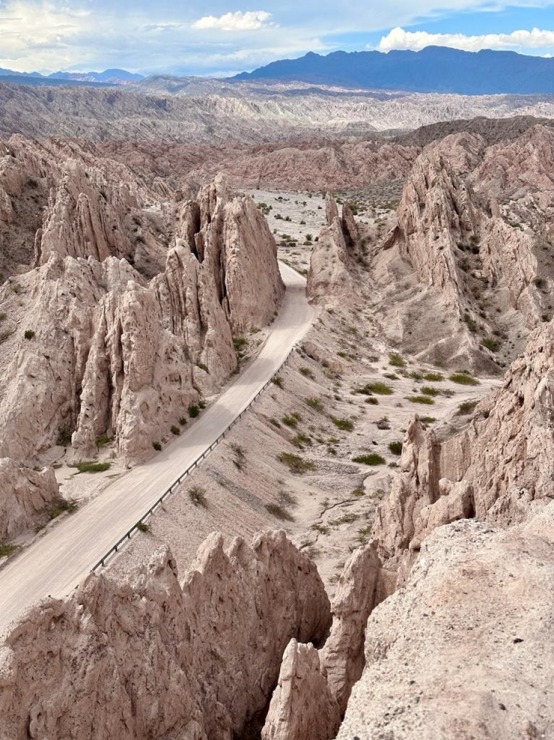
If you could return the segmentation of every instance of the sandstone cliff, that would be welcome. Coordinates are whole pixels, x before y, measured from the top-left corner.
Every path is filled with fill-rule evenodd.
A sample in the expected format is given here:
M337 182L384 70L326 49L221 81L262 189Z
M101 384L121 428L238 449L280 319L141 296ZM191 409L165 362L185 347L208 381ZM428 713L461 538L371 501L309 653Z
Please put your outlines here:
M49 600L36 607L8 635L0 657L0 737L12 740L24 738L185 738L200 740L235 737L256 724L258 713L263 713L277 680L282 656L289 639L320 642L330 623L329 603L315 566L289 543L283 532L259 535L250 547L238 538L225 549L220 535L208 538L181 588L170 553L163 551L125 587L92 574L67 602Z
M114 438L118 453L133 461L149 452L153 440L162 438L202 393L214 393L237 366L233 338L270 322L279 307L284 291L277 264L276 245L264 219L250 198L234 196L221 179L203 189L196 200L182 204L162 202L153 216L145 201L156 197L117 163L111 168L98 162L91 168L73 156L56 165L51 152L14 136L11 154L6 155L3 183L7 201L17 210L21 204L21 183L30 173L37 176L36 191L50 189L41 226L28 222L28 229L38 227L33 240L34 257L24 250L17 257L32 261L17 268L18 275L10 277L0 289L3 352L0 362L3 371L0 383L0 454L25 459L70 436L80 455L92 455L99 437ZM10 214L4 213L4 224L12 241Z

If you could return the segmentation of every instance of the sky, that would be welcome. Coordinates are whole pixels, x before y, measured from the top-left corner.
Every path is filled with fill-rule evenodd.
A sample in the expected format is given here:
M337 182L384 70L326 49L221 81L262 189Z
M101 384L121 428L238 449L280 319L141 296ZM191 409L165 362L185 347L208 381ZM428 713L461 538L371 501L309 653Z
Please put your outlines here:
M432 44L477 51L483 48L510 50L533 55L554 56L554 0L386 0L379 2L371 0L0 0L0 67L21 71L87 71L118 67L145 74L168 74L222 76L250 70L277 59L298 57L309 51L325 54L341 49L346 51L408 49L418 50Z

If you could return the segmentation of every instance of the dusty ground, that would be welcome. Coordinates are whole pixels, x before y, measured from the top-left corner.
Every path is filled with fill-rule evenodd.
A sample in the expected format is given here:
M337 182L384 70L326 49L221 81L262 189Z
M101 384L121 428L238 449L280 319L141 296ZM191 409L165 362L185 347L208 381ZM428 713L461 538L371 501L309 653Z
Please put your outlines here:
M398 445L389 450L389 444L401 442L409 417L417 412L440 432L449 426L465 424L471 414L458 415L461 404L478 400L498 381L484 378L476 386L459 386L435 368L421 365L395 355L372 333L373 327L368 311L364 331L358 330L360 313L342 308L324 312L302 347L297 350L277 380L209 458L151 520L150 531L138 535L109 569L114 576L122 576L163 542L170 545L182 573L189 566L201 541L212 531L219 530L230 536L248 536L267 528L285 528L301 547L309 551L331 591L348 553L367 540L376 506L387 493L399 453ZM383 459L370 459L373 465L352 462L354 457L375 454ZM427 398L427 403L414 402L410 397ZM430 373L443 379L424 379Z

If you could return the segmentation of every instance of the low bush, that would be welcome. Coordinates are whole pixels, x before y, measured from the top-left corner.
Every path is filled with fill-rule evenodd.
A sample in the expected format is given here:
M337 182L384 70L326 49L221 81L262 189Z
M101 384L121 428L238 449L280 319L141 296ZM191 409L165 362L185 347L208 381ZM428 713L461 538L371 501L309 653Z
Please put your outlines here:
M416 395L408 397L407 396L407 400L413 403L425 405L432 405L435 403L434 399L428 396L422 395Z
M449 380L455 383L463 385L467 385L476 386L480 384L480 381L469 374L470 373L461 372L450 375Z
M61 499L49 507L48 513L48 517L50 521L56 519L64 513L73 513L77 510L78 506L77 502L73 500Z
M107 471L111 468L111 462L82 461L71 466L78 469L79 473L99 473Z
M344 431L352 431L354 428L354 423L349 419L344 419L333 417L331 418L332 423L338 428Z
M279 461L286 465L292 473L299 474L303 474L307 472L315 470L316 466L313 462L305 460L297 455L284 452L278 456Z
M380 455L375 453L366 454L357 456L353 458L353 462L362 464L370 466L376 466L381 465L386 463L385 459Z
M396 353L389 353L389 364L395 367L402 368L406 368L406 362L400 354Z
M399 441L392 441L388 446L389 449L392 454L397 455L401 455L403 446L403 443Z
M456 413L459 416L467 415L471 414L474 410L478 402L479 401L466 401L460 404Z
M162 446L160 442L153 442L152 445L155 451L160 451L162 450Z
M180 435L180 430L178 426L174 425L172 426L171 426L170 430L173 435L178 436Z
M200 406L195 404L191 404L188 409L188 411L190 418L196 418L199 416L200 412Z
M294 517L282 506L274 503L270 503L265 505L266 510L273 516L278 519L286 521L294 521Z
M199 486L193 486L189 491L189 497L192 503L196 506L200 506L207 509L207 505L206 493L205 489Z

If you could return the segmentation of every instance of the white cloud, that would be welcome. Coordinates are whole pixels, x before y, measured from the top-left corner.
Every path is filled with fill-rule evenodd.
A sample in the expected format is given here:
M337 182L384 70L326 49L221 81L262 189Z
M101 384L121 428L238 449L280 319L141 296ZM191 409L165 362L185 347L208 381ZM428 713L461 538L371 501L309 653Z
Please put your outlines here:
M264 27L276 25L271 22L272 14L265 11L247 11L245 12L237 11L226 13L218 17L214 16L205 16L193 23L193 28L204 30L213 29L229 32L242 31L251 31L260 29Z
M530 31L526 30L518 30L508 34L494 34L474 35L429 33L424 31L410 32L400 28L394 28L385 36L381 38L378 47L380 51L387 52L393 50L411 50L418 51L428 46L445 46L473 52L483 49L510 50L521 49L543 49L554 46L554 31L545 30L534 28Z

